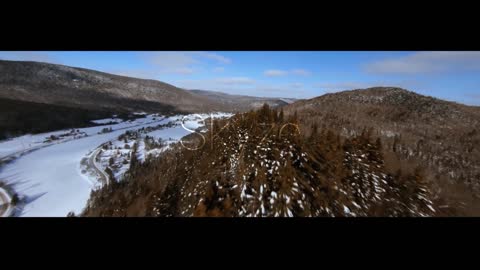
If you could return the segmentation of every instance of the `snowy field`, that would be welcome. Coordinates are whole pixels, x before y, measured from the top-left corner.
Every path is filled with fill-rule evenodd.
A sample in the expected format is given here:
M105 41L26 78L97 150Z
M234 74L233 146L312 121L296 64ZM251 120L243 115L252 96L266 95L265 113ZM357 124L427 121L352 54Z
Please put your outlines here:
M129 169L133 150L135 143L137 146L136 158L142 162L148 157L156 157L169 148L172 143L177 143L180 139L199 128L199 132L205 132L206 128L202 129L204 120L209 117L218 118L229 117L229 114L213 114L211 115L195 115L177 116L166 118L156 126L151 126L146 129L138 129L134 132L128 131L121 136L113 140L106 142L95 150L89 153L82 159L81 166L81 170L83 174L87 174L90 178L104 178L99 171L106 171L108 167L111 170L116 181L120 181L127 170ZM89 162L95 158L95 165ZM99 186L103 183L97 183Z
M29 134L4 141L0 141L0 159L4 158L11 155L15 155L16 153L40 148L46 146L63 142L85 136L97 135L100 132L105 128L112 128L113 131L117 130L121 130L151 123L157 123L164 117L156 115L148 115L144 118L140 118L133 120L121 122L121 119L114 118L95 120L91 122L101 124L99 123L117 122L117 124L106 125L84 128L74 129L80 131L73 134L69 132L73 129L68 129L53 132L43 133L32 135ZM64 134L68 134L71 136L65 136L50 142L45 142L49 137L54 136L59 137Z
M91 189L98 185L96 178L82 173L80 163L82 159L105 142L114 141L127 130L138 130L142 128L158 126L173 121L179 123L185 116L175 116L167 118L156 115L148 115L144 118L140 118L132 121L120 122L116 119L100 119L97 123L119 122L115 124L78 129L79 132L72 132L70 136L66 136L50 142L44 142L50 135L58 136L71 132L71 130L65 130L33 135L27 135L0 142L0 159L13 156L18 157L0 168L0 179L11 185L25 202L24 206L15 212L16 216L36 217L47 216L65 216L71 211L78 214L82 211L89 197ZM166 140L178 140L191 132L176 124L170 128L152 131L147 135ZM188 115L184 122L184 126L190 129L201 127L203 123L194 115ZM216 113L213 117L230 117L230 114ZM104 128L111 128L111 132L101 133ZM204 120L211 115L203 114Z

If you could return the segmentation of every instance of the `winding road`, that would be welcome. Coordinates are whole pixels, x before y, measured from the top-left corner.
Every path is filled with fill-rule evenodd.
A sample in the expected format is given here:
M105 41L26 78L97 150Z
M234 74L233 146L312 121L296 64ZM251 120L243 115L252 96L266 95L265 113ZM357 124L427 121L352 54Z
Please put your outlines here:
M109 184L109 177L105 172L105 171L100 168L102 167L97 165L96 158L97 156L101 150L101 148L99 148L95 150L89 158L88 161L88 166L94 168L94 169L100 177L103 183Z

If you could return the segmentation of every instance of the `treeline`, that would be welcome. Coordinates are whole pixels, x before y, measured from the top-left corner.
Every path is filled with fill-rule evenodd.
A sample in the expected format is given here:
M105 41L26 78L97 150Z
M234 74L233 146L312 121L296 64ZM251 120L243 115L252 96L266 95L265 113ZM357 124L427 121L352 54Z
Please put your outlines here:
M11 137L19 136L28 133L40 133L63 129L85 127L94 125L91 120L111 117L114 112L95 110L74 108L62 106L22 101L6 99L0 98L0 140L7 139Z

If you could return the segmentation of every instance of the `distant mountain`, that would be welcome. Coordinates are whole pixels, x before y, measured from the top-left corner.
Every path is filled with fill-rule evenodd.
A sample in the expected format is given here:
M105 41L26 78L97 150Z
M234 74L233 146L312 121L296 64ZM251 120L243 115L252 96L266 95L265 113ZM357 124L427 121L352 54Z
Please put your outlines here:
M160 81L132 78L86 69L46 63L34 62L4 61L0 59L0 98L5 98L24 101L100 110L115 110L169 112L173 111L186 112L203 112L223 110L229 110L215 101Z
M220 92L203 90L189 90L194 93L208 98L213 101L221 103L221 104L233 109L235 111L240 112L259 108L265 103L272 107L281 107L296 101L296 99L288 98L277 98L257 97L241 95L233 95Z

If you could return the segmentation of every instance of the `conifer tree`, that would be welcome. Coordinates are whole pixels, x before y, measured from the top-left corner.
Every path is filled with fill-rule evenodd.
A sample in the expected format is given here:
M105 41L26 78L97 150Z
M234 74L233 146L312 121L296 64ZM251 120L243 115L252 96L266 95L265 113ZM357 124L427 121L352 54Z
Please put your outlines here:
M130 169L133 170L138 165L139 161L137 157L137 150L138 146L137 143L134 143L134 145L131 154Z
M395 135L392 147L392 151L395 152L397 151L397 146L399 142L399 139L397 135Z
M379 136L376 140L376 147L378 151L381 151L382 149L382 143L380 138Z
M109 178L108 180L110 184L116 183L115 182L115 178L113 173L111 169L109 168L111 167L107 167L105 170L105 171Z
M282 122L280 123L284 122L284 113L283 108L280 110L279 119L278 118L279 122Z
M318 127L316 123L313 123L311 129L312 129L311 133L310 138L313 139L317 136L318 131Z
M109 166L112 166L114 163L114 159L115 158L111 157L109 159Z
M272 110L273 122L276 123L278 122L278 111L276 110Z
M291 123L298 123L298 117L297 110L295 110L294 114L291 121L293 122Z

